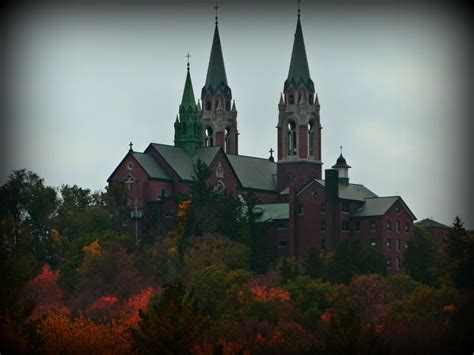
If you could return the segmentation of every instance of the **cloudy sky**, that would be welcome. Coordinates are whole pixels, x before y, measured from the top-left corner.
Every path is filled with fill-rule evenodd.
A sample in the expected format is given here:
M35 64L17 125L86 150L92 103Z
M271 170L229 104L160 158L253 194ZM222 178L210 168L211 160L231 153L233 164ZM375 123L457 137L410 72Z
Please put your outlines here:
M140 152L151 142L173 144L173 124L181 98L186 72L186 52L191 54L191 72L195 93L199 94L205 79L214 27L214 2L156 2L151 6L56 6L44 5L15 7L6 19L6 71L7 104L2 123L2 164L0 182L4 184L11 169L27 168L43 176L47 185L75 184L95 190L103 189L108 177L126 153L131 140ZM457 214L473 229L473 192L472 94L472 29L461 8L451 7L442 2L394 4L389 2L359 3L302 1L302 24L310 70L321 104L323 169L333 165L343 144L345 157L351 166L350 181L363 184L380 195L401 195L419 219L430 217L448 225ZM244 2L219 0L219 26L228 81L237 105L240 136L239 154L266 157L270 148L276 149L277 105L288 71L296 22L296 1L278 2Z

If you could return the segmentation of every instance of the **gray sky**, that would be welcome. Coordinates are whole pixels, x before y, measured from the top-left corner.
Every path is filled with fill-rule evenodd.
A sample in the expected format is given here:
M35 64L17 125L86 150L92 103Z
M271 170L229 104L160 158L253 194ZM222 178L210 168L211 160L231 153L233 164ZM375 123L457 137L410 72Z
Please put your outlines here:
M27 168L44 177L47 185L75 184L95 190L103 188L109 175L127 152L130 140L140 152L151 142L173 144L173 126L185 81L187 51L191 54L191 72L196 99L204 83L214 27L213 1L158 3L153 6L67 6L60 7L42 6L18 8L7 21L7 108L3 144L1 182L5 182L8 174L13 169ZM301 17L310 71L321 103L323 169L335 164L340 145L344 145L344 155L351 166L351 182L363 184L380 196L400 194L418 218L431 217L448 225L458 215L473 229L472 148L472 36L467 19L459 10L440 3L411 5L350 5L303 1ZM219 27L228 81L236 101L240 139L240 154L267 157L270 147L276 148L277 105L288 71L296 22L296 1L287 3L220 1Z

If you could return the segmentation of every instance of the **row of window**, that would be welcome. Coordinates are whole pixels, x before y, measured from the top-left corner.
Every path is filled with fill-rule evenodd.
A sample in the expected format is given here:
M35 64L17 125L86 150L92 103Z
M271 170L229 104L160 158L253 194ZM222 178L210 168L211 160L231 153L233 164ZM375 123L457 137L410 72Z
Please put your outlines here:
M397 269L401 269L402 268L401 264L401 260L400 257L397 256L396 259L396 267ZM386 261L387 267L387 268L391 268L392 266L392 262L391 257L387 257Z
M288 123L287 140L288 146L288 156L297 155L297 139L296 124L292 119ZM312 121L308 123L308 152L310 156L314 155L315 148L315 137L314 122Z
M391 250L392 248L392 241L389 237L389 239L387 239L386 245L388 250ZM396 250L399 251L400 251L401 247L401 241L400 239L396 239Z

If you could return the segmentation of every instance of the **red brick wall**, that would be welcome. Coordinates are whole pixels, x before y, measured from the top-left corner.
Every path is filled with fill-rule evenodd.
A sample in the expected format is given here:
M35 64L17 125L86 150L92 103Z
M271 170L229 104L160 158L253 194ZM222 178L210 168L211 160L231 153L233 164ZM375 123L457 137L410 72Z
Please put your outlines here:
M296 162L292 162L278 163L277 166L278 191L281 191L287 187L289 183L288 179L288 175L290 174L295 177L293 178L297 188L301 187L312 179L321 179L321 164L305 161L298 161Z

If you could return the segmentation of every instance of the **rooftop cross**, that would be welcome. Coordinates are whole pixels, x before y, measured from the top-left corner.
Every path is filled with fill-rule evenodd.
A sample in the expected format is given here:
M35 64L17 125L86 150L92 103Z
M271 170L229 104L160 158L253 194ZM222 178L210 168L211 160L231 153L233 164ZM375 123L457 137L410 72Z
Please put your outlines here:
M218 13L219 5L218 7L217 2L214 7L215 11L216 11L216 15L215 20L216 26L218 23Z
M273 162L274 162L273 152L274 152L273 148L272 147L269 151L270 155L269 160Z
M340 153L342 156L342 151L343 147L342 145L338 148L340 148Z
M133 143L131 142L129 143L130 149L128 150L133 151L133 147L132 149L133 145Z
M189 59L191 56L189 53L189 51L185 57L187 58L187 68L189 72L189 68L190 64Z

